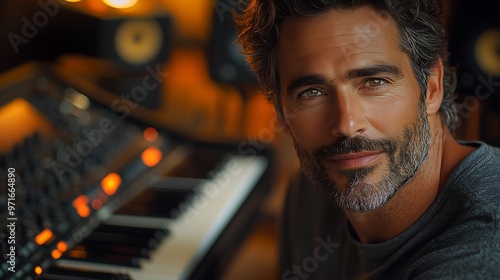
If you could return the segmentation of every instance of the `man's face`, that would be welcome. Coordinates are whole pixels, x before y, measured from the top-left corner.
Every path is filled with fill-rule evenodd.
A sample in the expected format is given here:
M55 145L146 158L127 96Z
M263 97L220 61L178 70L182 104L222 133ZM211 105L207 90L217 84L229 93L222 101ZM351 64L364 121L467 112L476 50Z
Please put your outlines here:
M313 17L298 19L287 19L282 23L278 48L280 91L286 122L293 139L303 172L340 207L352 212L362 212L375 209L383 205L414 176L427 155L429 147L429 127L424 100L421 100L420 88L412 70L408 55L401 50L396 23L391 19L382 15L368 5L354 10L346 11L332 10Z

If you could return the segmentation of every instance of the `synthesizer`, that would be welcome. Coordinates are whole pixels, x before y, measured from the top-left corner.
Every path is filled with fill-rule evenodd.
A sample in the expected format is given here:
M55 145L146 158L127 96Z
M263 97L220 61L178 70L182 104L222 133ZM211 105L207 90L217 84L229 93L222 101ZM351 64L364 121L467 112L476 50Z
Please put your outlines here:
M52 65L33 64L22 67L0 78L0 178L3 186L0 191L2 262L0 266L0 279L214 279L221 273L247 232L259 204L266 193L270 163L270 150L255 149L243 153L236 145L205 143L190 141L113 112L109 107L96 102L81 88L70 83L60 76Z

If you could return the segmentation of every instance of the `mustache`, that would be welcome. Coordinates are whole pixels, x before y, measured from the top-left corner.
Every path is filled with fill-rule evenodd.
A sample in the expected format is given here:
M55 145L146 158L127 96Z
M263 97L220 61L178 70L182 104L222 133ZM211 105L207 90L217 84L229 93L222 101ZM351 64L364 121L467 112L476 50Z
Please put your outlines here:
M379 152L386 152L393 155L397 148L397 144L396 140L390 139L380 139L376 140L370 139L366 137L359 136L354 138L344 138L340 140L333 144L323 146L315 150L314 157L319 161L327 159L334 156L344 155L350 153L354 153L370 151Z

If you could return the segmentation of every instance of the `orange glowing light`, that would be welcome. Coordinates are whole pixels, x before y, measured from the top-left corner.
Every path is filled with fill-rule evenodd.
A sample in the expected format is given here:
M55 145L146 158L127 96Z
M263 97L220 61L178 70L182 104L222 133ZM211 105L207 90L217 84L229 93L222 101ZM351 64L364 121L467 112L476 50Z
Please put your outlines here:
M42 274L43 270L40 266L36 266L34 269L35 274L38 275Z
M53 234L51 230L49 229L45 229L39 234L35 237L35 241L38 245L42 245L46 243L47 241L53 237Z
M96 210L100 209L102 206L102 201L99 199L94 199L91 204L92 205L92 209L93 208Z
M144 133L144 137L146 140L151 142L157 139L158 135L158 133L156 129L152 127L149 127L145 129Z
M101 184L101 186L104 191L107 195L113 195L117 190L120 187L122 180L119 174L112 172L102 179Z
M85 205L78 205L80 206L76 209L79 216L82 216L80 217L85 218L89 216L91 211L89 207Z
M33 134L35 131L39 131L43 135L52 135L53 131L53 125L32 105L24 99L20 98L16 98L8 103L0 106L0 131L0 135L5 135L4 137L0 137L0 154L11 151L16 144L21 142L26 138Z
M61 242L58 242L56 246L59 251L64 252L68 249L67 243L63 241L59 241Z
M98 14L105 14L111 9L110 6L107 5L100 1L94 1L85 1L84 3L87 10L93 13Z
M83 195L78 196L73 202L73 206L76 210L79 216L83 217L84 218L89 216L91 211L87 204L88 204L89 200L87 196Z
M73 258L79 258L81 259L86 257L87 255L87 253L84 247L80 246L76 246L71 250L69 252L69 256Z
M129 8L133 6L137 3L138 0L103 0L103 2L109 6L114 8L121 9Z
M155 166L161 160L163 156L162 153L157 147L152 146L143 151L141 158L143 162L146 166L151 167Z
M51 252L51 256L55 259L59 259L62 255L62 254L59 250L55 249Z

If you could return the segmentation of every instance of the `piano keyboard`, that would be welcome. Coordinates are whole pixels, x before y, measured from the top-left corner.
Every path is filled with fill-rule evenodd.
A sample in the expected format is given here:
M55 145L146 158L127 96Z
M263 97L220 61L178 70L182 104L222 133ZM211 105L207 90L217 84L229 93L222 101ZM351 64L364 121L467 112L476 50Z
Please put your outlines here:
M237 153L235 147L215 147L205 144L195 144L155 130L155 137L146 136L147 127L139 123L120 119L104 107L94 103L76 89L53 77L49 70L42 71L7 89L0 87L0 97L15 95L3 107L23 106L35 116L29 121L48 124L48 129L26 134L22 141L7 151L0 149L0 161L2 170L12 167L17 170L17 215L19 221L16 231L16 273L9 271L5 253L0 268L0 279L211 279L223 266L243 235L246 226L266 190L265 181L270 159L264 152L257 155L244 155ZM3 253L8 248L6 236L1 235ZM8 200L3 189L0 195L2 205ZM0 118L10 113L0 107ZM81 143L92 143L102 141L84 148ZM112 126L112 133L105 132ZM1 143L3 148L10 143Z
M194 184L197 188L193 200L186 206L186 211L174 219L166 212L165 217L149 216L134 216L131 212L127 215L111 215L106 223L107 226L132 227L135 231L140 228L154 230L166 235L158 240L149 236L148 241L159 241L159 246L152 246L150 255L146 254L142 257L135 253L131 256L117 248L116 255L110 258L123 255L135 258L134 264L128 258L124 259L122 264L118 263L114 264L106 263L97 258L92 261L84 260L78 260L78 257L61 259L57 262L58 266L66 268L75 268L103 272L115 271L119 273L128 275L133 279L187 279L227 225L264 172L268 161L263 157L248 158L236 156L228 159L225 167L220 171L221 175L210 180L193 180L188 178L182 179L178 178L161 180L152 189L165 191L164 197L156 197L160 201L168 194L167 190L177 191L175 184L177 180L186 185ZM228 178L221 178L228 175L227 166L237 167L235 174ZM145 249L144 240L138 240L138 247ZM130 244L124 241L124 245ZM117 262L121 261L116 257Z

